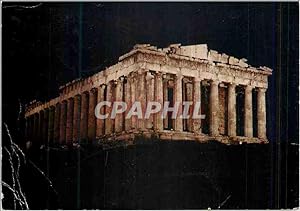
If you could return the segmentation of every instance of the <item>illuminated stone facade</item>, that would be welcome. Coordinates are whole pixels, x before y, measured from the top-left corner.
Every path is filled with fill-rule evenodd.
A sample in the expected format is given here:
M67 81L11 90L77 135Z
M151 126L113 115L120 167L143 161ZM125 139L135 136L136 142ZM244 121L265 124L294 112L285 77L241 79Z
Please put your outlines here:
M183 46L179 44L173 44L166 48L161 49L147 44L137 45L128 53L119 57L118 63L89 77L72 81L60 88L60 96L44 103L34 101L26 107L26 141L37 142L41 140L45 142L66 144L81 141L110 141L119 140L130 141L139 135L148 138L155 137L161 140L191 140L205 142L216 140L227 144L244 142L251 143L264 143L268 142L266 135L266 91L268 87L268 76L272 74L272 70L266 67L255 68L248 65L246 59L239 59L213 50L209 50L206 44ZM149 119L140 119L135 116L129 119L125 119L128 109L122 114L117 114L116 118L98 119L95 115L95 106L102 101L123 101L130 105L136 101L141 102L143 112L145 111L147 102L154 101L164 104L166 102L201 101L201 114L205 114L205 119L161 118L161 111L155 114L151 114ZM112 112L112 107L101 107L100 114ZM177 116L181 114L184 107L180 106Z

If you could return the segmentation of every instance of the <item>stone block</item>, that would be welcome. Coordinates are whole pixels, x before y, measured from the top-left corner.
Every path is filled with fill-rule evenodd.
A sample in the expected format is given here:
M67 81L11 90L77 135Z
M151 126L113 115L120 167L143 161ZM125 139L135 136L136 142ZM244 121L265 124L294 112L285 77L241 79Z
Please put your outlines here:
M229 59L229 64L234 65L238 65L239 63L239 59L238 59L234 57L230 56Z
M246 63L247 61L247 59L246 59L242 58L244 59L240 59L238 65L242 67L248 67L248 64Z
M220 62L223 63L227 64L229 61L229 56L226 54L222 53L222 54L220 58Z
M218 52L214 50L210 50L208 54L208 60L216 62L220 62L222 60L220 58L221 56Z

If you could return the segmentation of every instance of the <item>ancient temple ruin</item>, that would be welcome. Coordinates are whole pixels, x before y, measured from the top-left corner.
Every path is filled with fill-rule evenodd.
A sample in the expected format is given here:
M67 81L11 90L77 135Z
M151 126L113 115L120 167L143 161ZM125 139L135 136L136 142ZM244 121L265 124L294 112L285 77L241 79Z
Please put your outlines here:
M25 115L26 121L26 141L68 144L81 141L99 142L104 141L133 141L137 136L151 139L155 137L161 140L190 140L204 142L215 140L228 144L245 142L250 143L264 143L268 142L266 134L266 91L268 87L268 76L272 74L272 69L265 67L256 68L247 64L247 59L239 59L213 50L209 50L206 44L183 46L179 44L173 44L166 48L161 49L147 44L138 44L129 52L119 57L118 63L89 77L71 81L60 88L60 96L44 103L34 101L27 106ZM167 118L161 118L161 111L152 115L147 119L141 119L134 116L129 119L124 118L128 110L121 114L117 114L116 118L98 119L95 115L95 106L102 101L123 101L130 105L136 101L141 102L143 111L147 102L154 101L163 104L167 101L171 103L184 101L201 102L201 113L205 115L205 119L195 119ZM102 107L100 113L111 113L111 107ZM183 112L180 105L178 115Z

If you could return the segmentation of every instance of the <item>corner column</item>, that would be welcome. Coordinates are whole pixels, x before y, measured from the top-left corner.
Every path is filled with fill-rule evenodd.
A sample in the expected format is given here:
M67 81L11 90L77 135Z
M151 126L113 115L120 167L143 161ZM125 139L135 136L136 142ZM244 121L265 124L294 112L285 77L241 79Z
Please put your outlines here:
M246 137L253 137L253 123L252 106L252 87L250 86L246 86L245 89L245 105L244 128L244 133Z
M264 88L260 88L258 89L257 102L257 109L258 127L258 137L264 139L266 139L266 103L266 95L265 97L266 89Z

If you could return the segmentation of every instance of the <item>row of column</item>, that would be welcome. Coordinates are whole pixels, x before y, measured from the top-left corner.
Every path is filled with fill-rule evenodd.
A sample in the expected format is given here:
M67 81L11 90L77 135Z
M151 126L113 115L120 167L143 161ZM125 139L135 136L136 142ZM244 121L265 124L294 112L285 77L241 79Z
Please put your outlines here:
M147 102L154 101L158 102L163 105L165 96L167 91L164 88L164 75L161 73L156 73L144 70L132 73L127 77L121 77L115 81L111 81L107 84L103 85L64 101L31 116L26 119L26 135L29 139L34 140L41 139L45 141L52 142L58 141L63 143L82 140L91 140L123 131L138 130L144 131L149 130L160 131L164 131L164 121L161 116L162 110L155 114L151 114L149 118L145 120L134 115L131 119L125 119L129 109L134 102L140 101L143 115L145 113ZM215 136L219 135L219 121L218 117L219 103L219 81L211 81L210 86L209 115L210 135ZM104 120L95 118L95 108L98 102L103 101L126 101L128 108L125 113L117 114L115 119L108 118ZM236 136L236 101L235 84L229 84L228 91L228 136ZM258 106L257 110L258 126L258 138L266 138L266 114L265 93L266 89L259 88L257 98ZM245 92L245 116L244 121L245 136L249 137L253 137L252 104L252 87L246 85ZM192 91L189 92L187 99L192 100L194 105L201 100L201 80L193 77L192 84ZM174 101L182 103L183 99L183 75L177 75L174 79ZM201 119L191 119L189 123L192 132L199 134L201 133ZM177 117L174 121L174 131L183 131L183 120ZM112 107L102 107L99 113L111 115ZM183 107L179 105L178 116L182 114Z

